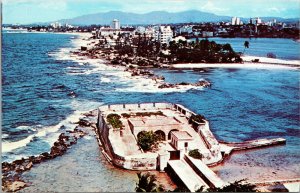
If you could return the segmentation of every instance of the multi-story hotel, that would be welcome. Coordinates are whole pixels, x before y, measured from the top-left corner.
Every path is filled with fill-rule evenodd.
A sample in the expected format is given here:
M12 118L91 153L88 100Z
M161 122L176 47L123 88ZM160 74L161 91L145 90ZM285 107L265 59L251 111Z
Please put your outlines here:
M159 40L161 44L169 44L170 40L171 42L173 38L173 31L170 26L160 26L159 31Z

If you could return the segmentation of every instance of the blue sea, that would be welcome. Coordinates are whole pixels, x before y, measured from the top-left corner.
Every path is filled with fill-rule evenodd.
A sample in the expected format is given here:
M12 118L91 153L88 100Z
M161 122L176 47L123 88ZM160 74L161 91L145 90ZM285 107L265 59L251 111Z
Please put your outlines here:
M292 39L274 38L226 38L212 37L214 38L209 38L210 41L214 41L217 43L224 44L229 43L236 52L241 52L245 54L246 55L262 57L267 57L268 53L272 53L279 59L296 60L300 60L300 43ZM245 49L244 44L245 40L249 42L249 48Z
M188 70L155 70L156 73L165 76L167 82L195 82L201 79L209 80L213 83L212 88L183 90L168 92L153 89L147 90L147 83L141 84L121 76L122 72L116 69L106 68L105 65L78 61L66 57L75 46L74 42L78 36L65 34L37 33L4 33L2 47L2 161L12 161L16 159L49 151L51 146L61 131L75 128L74 124L82 112L94 109L103 104L114 103L163 102L179 103L199 114L203 114L209 121L213 132L219 140L230 141L241 141L262 138L268 138L283 137L287 139L287 145L269 149L268 154L273 160L279 153L286 164L299 164L300 156L299 152L300 138L299 126L300 121L299 70L291 69L238 69L210 68L206 71ZM284 59L299 59L299 43L286 39L268 39L264 38L250 40L251 55L264 56L267 49ZM215 41L232 43L234 49L242 49L245 39L219 39Z

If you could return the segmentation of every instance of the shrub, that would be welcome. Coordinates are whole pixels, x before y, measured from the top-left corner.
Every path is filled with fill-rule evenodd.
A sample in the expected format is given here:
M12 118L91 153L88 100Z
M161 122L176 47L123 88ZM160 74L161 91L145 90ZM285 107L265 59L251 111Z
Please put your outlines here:
M164 112L158 111L156 112L138 112L134 115L139 116L149 116L153 115L158 116L166 116L162 113Z
M107 121L115 128L121 128L123 126L121 120L120 121L121 116L117 114L109 114L107 117Z
M203 157L203 156L199 151L198 149L194 149L194 150L189 151L188 155L191 157L195 158L196 159L202 159Z
M228 185L221 188L214 188L208 189L208 192L257 192L256 187L256 185L247 183L246 184L245 179L241 179L243 180L236 181Z
M137 135L138 139L137 141L139 146L145 151L147 151L151 149L153 145L154 146L160 139L160 137L152 131L142 131Z
M122 113L121 115L125 118L129 118L131 115L126 113Z

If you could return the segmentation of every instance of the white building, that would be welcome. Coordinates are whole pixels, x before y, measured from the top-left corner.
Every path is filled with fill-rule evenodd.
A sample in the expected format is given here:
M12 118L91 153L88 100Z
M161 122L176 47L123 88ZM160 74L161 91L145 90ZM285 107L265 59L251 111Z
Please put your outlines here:
M161 44L169 44L170 40L171 42L173 38L173 32L170 26L160 26L159 31L158 38Z
M121 29L117 29L109 28L101 27L99 31L99 35L102 36L106 37L104 36L115 35L119 35L117 34L121 33Z
M184 33L188 33L189 34L193 32L193 26L184 26L180 28L179 31L180 34Z
M146 30L146 28L142 26L138 26L135 31L136 33L140 34L144 34Z
M188 132L184 131L172 131L171 134L171 143L174 148L175 146L175 149L180 150L184 152L187 152L187 150L196 148L197 146L197 145L195 146L193 138Z
M236 19L236 17L232 17L231 20L231 25L235 25Z
M231 20L231 25L241 25L241 21L239 17L232 17Z
M262 22L262 20L258 17L256 20L256 24L261 24Z
M251 21L252 24L256 24L257 25L262 23L262 20L258 17L256 18L252 18Z
M53 23L49 24L54 28L56 28L54 29L58 28L62 27L62 24L58 22Z
M182 36L178 36L173 39L175 42L179 42L179 40L184 41L186 41L186 38Z
M119 20L115 19L114 19L111 24L111 28L114 29L120 29L120 24Z

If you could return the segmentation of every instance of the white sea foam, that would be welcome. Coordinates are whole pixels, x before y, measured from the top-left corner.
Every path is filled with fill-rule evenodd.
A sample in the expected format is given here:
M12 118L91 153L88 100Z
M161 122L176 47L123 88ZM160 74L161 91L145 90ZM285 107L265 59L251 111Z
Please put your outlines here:
M4 139L9 137L9 134L3 134L2 132L2 137L1 135L2 139Z
M2 144L2 152L9 152L18 148L26 146L29 142L30 143L34 136L35 135L31 135L26 138L25 139L14 142L7 142L3 141Z
M109 78L105 77L101 77L101 82L106 83L112 82L111 81Z
M126 88L117 88L116 91L121 92L146 92L150 93L163 92L185 92L190 89L202 89L191 85L179 85L174 88L165 88L161 89L157 87L162 84L155 81L146 77L136 76L132 77L130 72L124 71L126 67L118 66L113 66L105 64L104 60L100 59L91 59L84 56L76 56L71 54L70 51L73 51L77 49L81 46L87 46L94 40L87 40L88 34L84 34L83 35L79 35L76 39L72 39L73 48L62 48L55 54L53 56L60 60L71 60L81 65L86 64L93 66L93 69L87 69L83 72L79 71L72 72L67 73L70 75L87 74L97 73L102 75L100 79L101 82L109 83L115 80L119 83L128 85ZM111 76L108 80L107 76Z
M33 139L34 137L38 137L41 138L46 141L51 145L57 140L57 135L58 137L59 133L55 133L63 126L64 126L68 129L73 129L74 127L74 123L77 122L82 115L83 111L75 111L75 112L62 121L56 125L42 127L44 126L39 125L35 127L21 126L20 127L24 129L25 128L33 130L37 131L36 132L35 134L30 135L24 139L17 141L13 142L3 141L2 144L2 152L9 152L16 149L23 147L30 143ZM49 135L53 135L50 138Z

